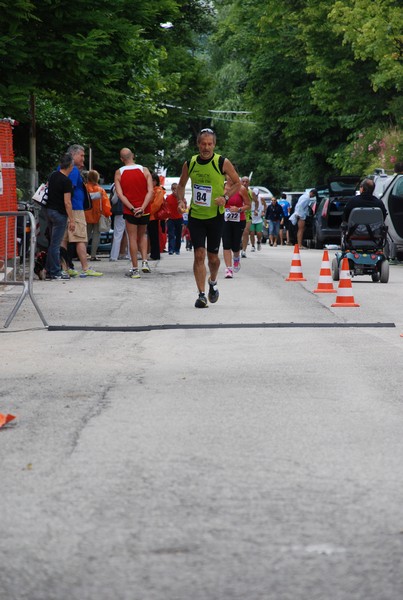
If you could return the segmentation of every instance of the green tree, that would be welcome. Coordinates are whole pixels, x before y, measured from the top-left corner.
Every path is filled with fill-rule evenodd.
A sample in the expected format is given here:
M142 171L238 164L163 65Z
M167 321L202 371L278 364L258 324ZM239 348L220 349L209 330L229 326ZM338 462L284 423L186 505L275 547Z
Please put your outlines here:
M17 2L0 2L0 6L4 11L0 26L0 56L2 76L0 87L0 113L12 115L24 124L20 134L16 134L17 141L26 134L26 127L32 116L29 112L29 97L37 97L38 150L40 169L45 172L50 166L45 164L51 152L60 153L58 130L65 133L67 124L72 125L70 133L65 139L91 144L99 166L107 170L116 157L120 144L143 145L142 155L149 161L158 154L158 131L167 114L166 103L175 88L181 85L183 90L196 79L193 72L200 71L198 57L192 56L195 32L204 25L208 16L203 0L94 0L89 11L85 0L78 0L71 6L60 0L44 0L39 3L17 0ZM171 20L175 26L175 36L161 28L159 24ZM184 78L180 60L186 58L187 73ZM175 49L175 63L169 59L169 48ZM43 149L43 143L52 144L52 134L54 150ZM25 153L27 144L21 144L19 156ZM53 114L56 120L49 123L48 114ZM152 153L146 142L154 146ZM189 93L189 104L193 99Z

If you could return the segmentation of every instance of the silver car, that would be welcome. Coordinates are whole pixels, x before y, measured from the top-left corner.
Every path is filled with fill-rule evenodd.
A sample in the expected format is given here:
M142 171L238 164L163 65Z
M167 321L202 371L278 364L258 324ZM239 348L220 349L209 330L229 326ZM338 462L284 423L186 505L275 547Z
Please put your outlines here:
M385 248L385 253L389 258L394 259L403 260L403 174L397 174L385 183L384 189L380 196L385 206L388 213L385 223L388 227L388 235L387 244Z

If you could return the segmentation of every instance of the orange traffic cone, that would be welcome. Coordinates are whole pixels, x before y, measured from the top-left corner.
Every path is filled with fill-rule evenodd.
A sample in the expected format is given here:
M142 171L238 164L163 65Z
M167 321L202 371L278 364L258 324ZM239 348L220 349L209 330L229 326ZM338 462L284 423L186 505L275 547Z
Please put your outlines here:
M317 287L314 291L314 293L336 293L336 290L334 288L331 273L330 263L328 254L328 250L324 250L319 277L319 281Z
M342 268L340 272L340 279L335 303L331 304L331 307L359 307L359 304L355 303L354 298L352 294L352 286L349 268L348 258L344 258L342 262Z
M0 413L0 428L7 424L9 422L15 419L16 417L10 414L4 414Z
M303 275L301 261L299 251L299 247L296 243L294 247L294 252L292 260L291 265L289 276L285 281L306 281Z

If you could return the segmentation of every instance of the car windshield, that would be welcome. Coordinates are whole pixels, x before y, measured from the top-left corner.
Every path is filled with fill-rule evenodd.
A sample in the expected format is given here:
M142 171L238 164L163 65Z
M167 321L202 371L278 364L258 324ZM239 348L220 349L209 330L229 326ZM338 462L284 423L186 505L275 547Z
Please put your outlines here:
M360 181L358 177L351 176L342 177L329 181L329 190L332 195L349 196L354 196L356 188Z
M344 194L342 193L350 192L348 193L354 192L355 188L355 186L350 184L350 185L345 184L347 183L341 182L332 182L331 184L331 188L333 192Z

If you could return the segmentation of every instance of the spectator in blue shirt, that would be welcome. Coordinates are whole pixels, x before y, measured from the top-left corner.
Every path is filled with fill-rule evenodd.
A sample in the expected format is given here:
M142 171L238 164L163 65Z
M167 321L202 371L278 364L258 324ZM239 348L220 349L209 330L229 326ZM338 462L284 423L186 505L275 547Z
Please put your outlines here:
M286 244L290 246L289 231L289 217L291 209L291 204L287 201L287 197L285 193L282 193L280 201L279 199L278 204L282 206L283 212L283 224L280 230L280 241L282 246L284 243L284 230L286 233Z

